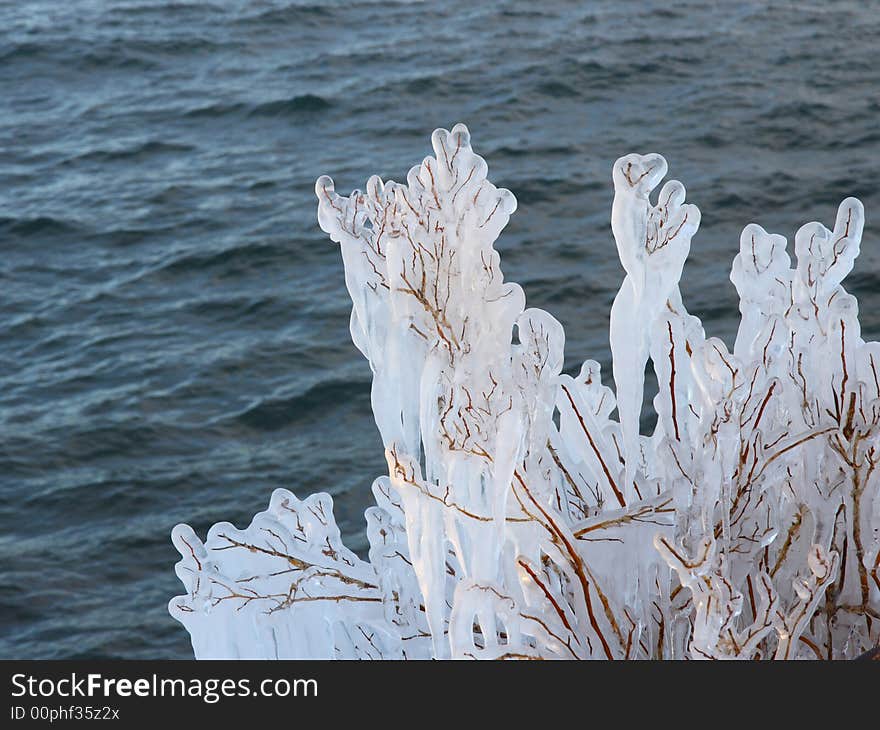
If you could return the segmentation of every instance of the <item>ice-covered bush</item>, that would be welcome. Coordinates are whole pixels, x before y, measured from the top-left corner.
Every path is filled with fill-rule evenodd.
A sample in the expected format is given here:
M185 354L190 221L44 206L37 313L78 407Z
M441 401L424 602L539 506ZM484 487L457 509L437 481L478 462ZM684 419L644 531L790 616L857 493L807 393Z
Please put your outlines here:
M856 199L843 200L832 231L817 222L804 225L795 236L793 269L784 239L750 223L743 231L731 278L740 296L741 323L732 352L686 311L677 285L701 216L678 181L666 182L651 200L668 167L660 155L627 155L613 165L612 230L626 275L610 313L615 389L603 385L598 364L588 359L575 377L562 373L564 336L561 325L544 311L526 308L522 288L504 281L493 244L517 206L513 194L488 182L486 162L472 151L466 127L433 133L434 154L408 173L406 185L370 178L365 189L342 198L328 176L316 181L319 226L341 245L347 287L352 300L351 335L373 372L372 403L389 469L371 485L377 504L366 511L369 560L360 559L342 545L328 494L299 498L281 488L245 530L217 523L203 543L187 525L175 528L172 539L183 556L176 569L188 592L170 601L170 613L188 628L197 657L474 658L846 658L861 653L880 641L880 372L880 344L861 340L856 301L841 285L859 252L864 210ZM650 361L659 383L654 433L639 433L646 367Z

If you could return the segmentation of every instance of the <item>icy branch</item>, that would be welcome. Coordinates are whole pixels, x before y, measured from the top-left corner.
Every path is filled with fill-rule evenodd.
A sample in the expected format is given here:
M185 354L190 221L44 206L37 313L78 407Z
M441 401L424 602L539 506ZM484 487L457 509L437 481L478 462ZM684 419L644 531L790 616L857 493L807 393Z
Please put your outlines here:
M204 544L186 525L175 528L172 539L182 556L176 570L187 591L168 607L191 633L196 657L472 658L511 659L740 658L846 658L869 650L880 641L880 489L875 471L880 435L880 344L861 339L855 300L841 285L858 255L863 223L862 205L852 197L842 202L833 230L812 222L797 231L793 270L784 239L750 223L744 230L730 276L740 296L741 323L732 352L684 308L678 285L701 216L678 181L666 182L651 201L668 168L660 155L627 155L613 165L612 230L626 275L612 308L610 334L616 390L602 384L599 364L588 359L576 376L562 374L564 335L561 325L543 310L527 309L521 287L504 281L494 243L517 206L513 194L492 184L463 124L432 134L433 154L409 172L406 185L370 178L364 190L340 197L328 176L316 181L319 225L341 248L352 309L350 334L372 369L372 404L389 470L372 483L376 504L367 510L368 560L361 560L343 546L326 493L302 501L282 489L244 531L223 522L211 528ZM646 367L652 367L659 385L654 433L640 434Z

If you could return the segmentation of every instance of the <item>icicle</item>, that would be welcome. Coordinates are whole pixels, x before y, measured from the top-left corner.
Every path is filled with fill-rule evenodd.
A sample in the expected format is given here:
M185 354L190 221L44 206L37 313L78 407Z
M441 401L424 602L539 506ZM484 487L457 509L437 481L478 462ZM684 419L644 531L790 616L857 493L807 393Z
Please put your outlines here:
M453 658L834 658L855 656L880 642L880 397L880 344L862 340L856 300L841 285L858 255L865 214L852 197L842 202L833 230L812 222L796 232L794 270L781 237L750 223L743 231L730 277L740 296L741 323L732 352L685 309L678 286L700 214L677 181L664 184L654 204L649 197L668 169L660 155L624 156L613 166L612 230L626 275L612 308L610 334L616 392L602 384L599 364L588 359L575 377L562 373L564 332L547 312L526 308L522 288L504 281L494 243L517 206L513 194L490 183L486 162L472 151L469 130L461 125L432 134L433 155L408 172L405 185L370 177L364 189L342 198L328 176L316 181L319 226L339 243L352 307L350 334L372 369L372 408L387 456L388 474L372 482L376 504L367 510L368 561L345 549L326 493L300 500L282 488L244 531L220 522L203 542L183 524L171 536L182 557L176 570L187 591L170 602L169 611L188 628L196 657ZM648 359L658 377L657 426L650 437L638 433Z

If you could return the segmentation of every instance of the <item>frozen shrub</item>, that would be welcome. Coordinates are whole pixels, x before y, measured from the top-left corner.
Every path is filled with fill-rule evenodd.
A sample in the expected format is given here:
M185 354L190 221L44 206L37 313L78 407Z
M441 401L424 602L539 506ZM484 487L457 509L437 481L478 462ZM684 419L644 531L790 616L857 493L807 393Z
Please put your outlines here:
M563 374L563 327L546 312L526 308L522 288L504 281L493 244L517 206L513 194L488 182L486 162L472 151L465 126L433 133L434 154L409 172L406 185L370 178L365 189L342 198L326 176L316 181L319 226L341 246L347 287L352 300L351 335L373 370L372 406L385 448L389 472L372 483L377 505L367 510L368 563L342 546L328 494L301 500L282 489L244 531L224 522L211 528L204 544L186 525L175 528L172 539L183 556L176 569L188 592L170 602L170 612L188 628L197 657L469 658L848 658L868 650L880 641L880 452L880 345L861 340L856 300L841 287L859 252L864 212L856 199L842 201L833 229L811 222L796 233L792 270L785 239L751 223L743 232L731 276L740 297L741 322L732 353L686 311L677 285L701 216L678 181L669 181L650 199L668 169L660 155L627 155L613 165L612 230L626 275L611 311L610 343L615 365L615 389L603 385L598 364L587 360L576 377ZM659 382L654 433L640 434L645 368L650 361Z

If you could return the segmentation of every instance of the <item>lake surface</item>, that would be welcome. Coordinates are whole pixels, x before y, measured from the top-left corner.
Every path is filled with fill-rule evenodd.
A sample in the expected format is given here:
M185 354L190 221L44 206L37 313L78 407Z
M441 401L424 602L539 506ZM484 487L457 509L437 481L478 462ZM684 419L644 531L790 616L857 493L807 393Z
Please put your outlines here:
M427 3L236 0L205 2L46 0L0 4L0 639L0 658L190 658L188 635L166 612L167 600L183 590L173 572L172 526L187 521L201 534L220 519L244 526L276 487L331 493L349 546L364 551L363 516L371 481L386 468L369 405L370 369L348 339L349 310L339 250L317 228L314 180L331 173L340 192L363 186L370 173L399 180L428 153L431 130L465 121L495 183L513 190L520 206L498 244L506 276L524 285L529 305L548 309L566 327L568 371L590 356L609 368L608 309L623 277L610 232L611 164L626 152L661 152L703 213L682 285L687 307L731 345L738 321L737 297L727 277L742 227L752 220L789 237L808 219L833 224L836 206L848 194L862 198L868 214L862 254L846 286L860 298L864 336L880 335L880 62L880 5L876 2L766 3L572 2Z

